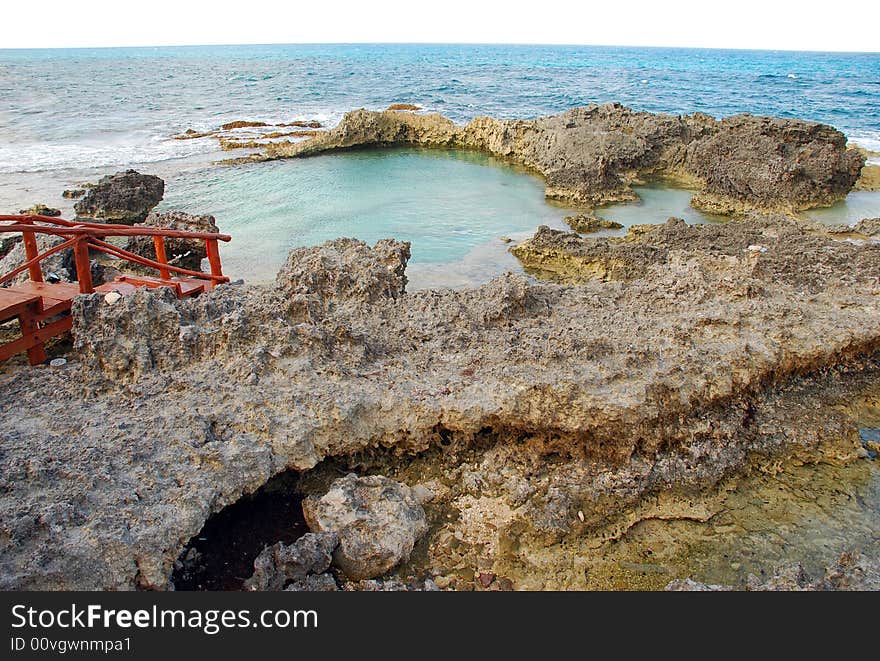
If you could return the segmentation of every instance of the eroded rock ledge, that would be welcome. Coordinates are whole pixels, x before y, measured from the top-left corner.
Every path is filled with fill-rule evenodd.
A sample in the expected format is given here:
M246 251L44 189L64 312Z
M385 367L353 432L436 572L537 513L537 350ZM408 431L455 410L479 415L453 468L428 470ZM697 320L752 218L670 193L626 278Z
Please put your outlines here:
M545 176L547 197L590 206L636 198L629 185L646 176L666 176L684 180L701 189L691 202L697 208L726 215L749 209L773 210L790 212L830 204L846 195L857 181L865 161L864 155L847 147L845 136L830 126L800 120L738 115L719 120L700 113L684 116L638 112L616 103L575 108L554 116L531 120L499 120L481 116L462 127L437 114L358 110L348 113L336 128L299 143L268 144L264 152L245 161L306 156L334 150L373 146L411 145L479 150L523 164Z
M274 286L223 286L195 300L178 300L163 291L142 291L109 306L100 295L79 298L74 306L76 351L65 369L22 370L4 376L0 415L0 588L168 588L173 562L209 516L285 469L309 470L325 458L385 448L401 453L491 439L503 457L506 447L529 457L530 470L546 476L542 457L567 457L581 467L522 491L513 473L506 521L553 539L575 526L600 526L654 492L702 488L743 467L752 453L818 445L827 434L846 435L846 429L816 423L812 408L768 404L775 386L832 368L866 369L880 347L880 243L832 240L786 218L763 218L714 226L712 241L681 240L685 229L674 224L646 234L623 279L587 281L580 285L535 284L509 273L475 290L404 292L409 245L388 239L372 247L350 238L292 251ZM767 250L749 250L745 242L758 242ZM796 411L782 423L778 411Z

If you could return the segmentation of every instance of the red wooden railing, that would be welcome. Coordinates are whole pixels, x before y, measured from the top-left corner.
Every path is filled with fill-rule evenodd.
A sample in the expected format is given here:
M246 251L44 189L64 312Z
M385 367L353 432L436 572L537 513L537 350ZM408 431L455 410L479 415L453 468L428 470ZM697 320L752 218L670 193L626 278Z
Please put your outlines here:
M229 278L223 275L219 254L218 241L229 242L231 237L223 234L177 230L144 226L136 227L124 225L82 222L35 215L0 215L0 233L21 232L26 255L26 262L0 278L0 286L26 270L33 282L44 282L40 262L50 256L68 248L73 248L80 293L90 293L94 291L90 269L89 250L94 250L147 267L157 269L162 280L169 280L172 273L209 281L215 284L229 282ZM207 257L210 265L211 274L189 270L168 263L164 240L168 238L205 240ZM152 236L157 260L152 260L128 251L105 241L107 237ZM36 238L37 233L64 237L65 241L43 252L39 253Z

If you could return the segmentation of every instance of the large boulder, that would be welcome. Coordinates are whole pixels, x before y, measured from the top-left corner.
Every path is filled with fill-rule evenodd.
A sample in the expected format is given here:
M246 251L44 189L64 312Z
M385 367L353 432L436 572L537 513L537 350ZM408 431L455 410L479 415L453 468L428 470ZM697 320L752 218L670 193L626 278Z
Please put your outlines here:
M372 248L361 240L342 238L326 242L319 246L292 249L276 278L276 287L285 299L289 314L294 318L309 320L319 318L339 305L354 304L372 304L383 300L400 298L404 294L407 281L405 270L410 254L410 243L389 239L380 240Z
M303 510L306 521L312 531L336 533L340 542L333 555L333 562L349 579L356 580L373 578L386 573L401 562L408 560L417 541L426 533L428 528L426 516L416 492L408 486L380 475L363 477L350 474L333 482L329 491L321 497L309 497L303 501Z
M723 214L739 212L753 207L794 211L817 206L826 206L846 196L858 179L865 160L863 155L847 147L845 135L828 125L800 120L753 116L745 114L723 119L715 124L710 134L689 146L686 169L705 183L705 190L694 196L691 205L704 210Z
M136 223L135 227L152 227L184 231L219 233L215 218L210 215L193 215L179 211L172 211L164 213L150 213L143 223ZM201 261L207 257L205 241L200 239L165 238L166 253L169 263L189 270L201 271ZM152 260L156 259L154 243L152 237L139 236L130 238L125 249ZM156 274L151 268L150 273Z
M115 223L132 224L144 220L152 209L164 198L164 181L157 176L141 174L132 169L103 177L74 207L78 217L99 219Z

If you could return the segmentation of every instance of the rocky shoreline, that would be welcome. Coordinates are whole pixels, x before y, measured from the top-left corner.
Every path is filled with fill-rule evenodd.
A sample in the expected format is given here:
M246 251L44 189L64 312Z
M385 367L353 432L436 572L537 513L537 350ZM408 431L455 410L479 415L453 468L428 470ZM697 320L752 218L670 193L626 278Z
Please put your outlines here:
M348 113L337 127L300 142L280 142L266 145L264 152L230 162L243 162L307 156L341 149L401 145L472 149L514 161L543 175L548 198L590 206L637 199L630 186L646 177L665 177L686 182L700 190L692 200L693 207L716 214L732 214L754 209L789 212L829 205L845 196L857 182L866 159L859 150L847 148L845 135L829 126L800 120L738 115L719 120L706 115L677 116L634 111L617 103L574 108L561 114L534 120L499 120L482 116L461 127L438 114L415 114L411 112L358 110Z
M438 116L398 111L349 113L340 126L303 142L270 146L262 158L292 157L370 145L412 144L484 149L543 172L550 195L591 205L632 196L629 184L647 175L688 176L701 185L694 203L742 216L722 224L691 227L680 221L634 228L624 238L589 238L544 228L512 250L527 268L554 276L549 281L508 274L476 289L406 292L409 245L389 238L372 246L349 238L291 251L273 286L229 284L193 300L179 300L163 290L141 291L109 304L101 295L81 296L74 305L74 347L66 367L6 370L0 412L0 587L7 589L174 589L174 574L192 560L192 543L211 516L282 475L294 473L310 533L288 544L268 543L245 587L252 589L558 589L616 587L594 563L646 521L712 522L724 512L726 484L793 458L801 464L871 464L874 451L859 430L880 427L880 396L873 392L880 373L880 251L873 219L841 232L779 214L840 199L854 186L864 160L830 127L793 120L656 116L610 104L534 121L477 120L461 128ZM662 588L675 577L661 574L644 585ZM651 562L624 560L648 577ZM196 222L190 217L153 217L152 222ZM591 229L588 215L571 222Z

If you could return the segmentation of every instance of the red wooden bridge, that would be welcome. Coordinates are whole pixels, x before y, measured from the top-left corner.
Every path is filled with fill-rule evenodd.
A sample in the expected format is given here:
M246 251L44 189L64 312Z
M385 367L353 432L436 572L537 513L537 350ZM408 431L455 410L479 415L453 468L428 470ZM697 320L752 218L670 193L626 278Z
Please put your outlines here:
M72 324L70 313L73 299L80 294L117 292L124 296L142 288L168 287L179 297L195 296L229 280L222 272L217 241L231 241L230 235L112 224L90 223L36 215L0 215L0 233L21 233L26 257L25 262L0 278L0 324L18 318L21 337L0 345L0 362L25 351L31 365L47 361L43 344L46 340L70 331ZM90 264L90 250L157 270L158 276L118 275L114 282L93 287ZM184 269L168 263L165 242L166 238L204 240L211 274ZM48 257L67 249L73 249L78 283L45 282L40 262ZM152 236L156 257L155 261L135 254L106 241L108 237L131 237ZM40 253L36 237L37 233L62 237L64 241ZM4 286L26 270L30 279L20 284Z

